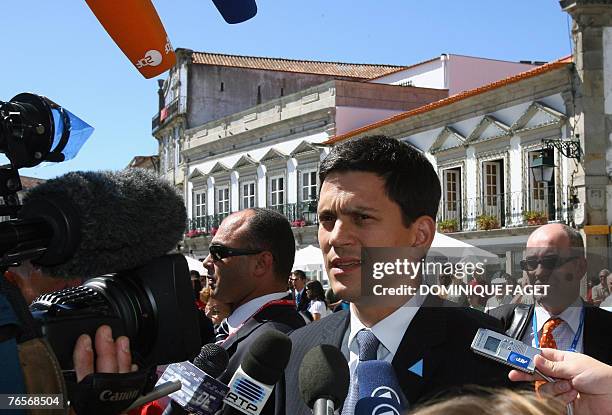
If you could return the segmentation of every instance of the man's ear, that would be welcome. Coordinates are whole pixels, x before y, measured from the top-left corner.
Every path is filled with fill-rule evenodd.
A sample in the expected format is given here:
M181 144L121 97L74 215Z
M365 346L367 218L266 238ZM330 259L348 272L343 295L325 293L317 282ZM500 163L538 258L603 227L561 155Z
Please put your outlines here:
M415 231L415 239L414 246L428 249L431 245L435 236L436 228L436 224L433 218L429 216L423 215L414 220L411 226Z
M257 258L255 263L254 276L257 277L261 277L269 273L273 274L274 260L273 255L269 251L265 251L257 255Z
M587 271L587 263L586 258L585 258L581 256L576 259L576 263L577 277L580 281L585 275Z

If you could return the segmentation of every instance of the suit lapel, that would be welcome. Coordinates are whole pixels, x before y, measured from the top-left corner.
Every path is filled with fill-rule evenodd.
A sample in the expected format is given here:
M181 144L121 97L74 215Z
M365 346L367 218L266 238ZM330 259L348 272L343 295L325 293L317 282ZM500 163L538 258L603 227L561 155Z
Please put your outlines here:
M442 304L437 297L428 296L424 303L417 312L404 335L397 352L392 362L395 371L401 388L404 394L410 403L416 402L423 393L423 389L426 383L435 373L438 359L432 357L432 347L445 342L446 338L446 324L445 311L441 308Z
M599 318L605 316L600 313L607 313L607 311L598 309L591 306L585 305L585 317L583 339L583 349L584 353L601 361L609 363L608 361L610 352L612 349L612 337L608 335L602 335L602 331L604 334L607 329L603 329L607 326L605 319Z
M321 344L330 344L342 349L342 342L350 321L350 314L348 310L343 310L326 317L324 319L328 319L322 328L321 335Z

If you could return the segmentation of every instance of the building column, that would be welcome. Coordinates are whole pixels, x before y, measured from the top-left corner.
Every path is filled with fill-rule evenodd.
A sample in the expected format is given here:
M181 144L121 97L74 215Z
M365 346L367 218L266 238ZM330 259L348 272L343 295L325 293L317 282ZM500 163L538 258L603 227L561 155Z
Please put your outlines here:
M525 198L524 192L526 191L528 196L529 186L524 189L523 182L523 172L522 155L521 136L513 136L510 140L509 158L510 192L510 207L511 217L508 225L513 226L518 226L522 225L523 202ZM525 182L529 183L529 177L527 177Z
M266 184L267 178L267 170L265 165L259 165L257 169L257 206L262 208L267 207L267 188Z
M207 215L211 216L215 214L215 181L214 177L209 177L207 180L207 186L206 205Z
M572 32L575 51L574 55L575 69L574 83L575 87L575 132L580 140L583 151L582 162L574 181L581 206L578 210L584 212L581 223L576 219L577 225L581 224L587 251L588 268L587 275L593 277L603 268L607 268L609 264L609 218L606 191L610 183L606 168L612 161L610 140L612 136L612 93L611 95L612 67L612 0L564 0L560 2L563 9L571 15L573 22Z
M232 171L230 174L230 212L236 212L240 210L239 197L240 197L239 188L239 173L236 171Z
M298 186L297 165L297 161L294 157L287 160L287 204L293 204L297 203Z
M464 226L464 230L476 230L477 202L478 193L477 192L477 162L475 153L475 149L473 146L469 146L466 150L465 179L466 190L465 188L466 199L464 205L464 210L463 215L467 218L467 222Z

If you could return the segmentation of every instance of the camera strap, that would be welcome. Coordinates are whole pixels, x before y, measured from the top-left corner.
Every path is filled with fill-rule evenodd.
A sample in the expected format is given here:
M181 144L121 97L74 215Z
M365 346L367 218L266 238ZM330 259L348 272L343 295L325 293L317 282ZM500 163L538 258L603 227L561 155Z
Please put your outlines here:
M140 370L136 372L124 373L92 373L77 383L73 372L69 372L66 376L66 382L68 386L68 394L71 404L77 415L113 415L124 412L136 399L140 397L145 387L148 383L149 371L145 370Z

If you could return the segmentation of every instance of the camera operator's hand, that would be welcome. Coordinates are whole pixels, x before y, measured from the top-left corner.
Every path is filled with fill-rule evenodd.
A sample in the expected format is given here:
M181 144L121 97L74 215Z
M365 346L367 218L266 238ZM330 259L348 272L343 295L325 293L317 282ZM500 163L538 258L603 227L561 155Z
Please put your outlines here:
M129 340L126 336L121 336L113 341L112 330L108 325L102 325L97 329L95 337L95 349L97 356L94 363L94 350L92 346L92 341L89 335L81 335L77 340L74 351L73 359L77 380L79 382L88 375L95 372L106 373L126 373L137 370L136 365L132 365L132 359L130 351Z
M553 395L566 403L574 402L575 414L612 414L612 367L583 354L544 348L541 355L535 357L535 365L542 373L559 380L540 386L539 393ZM530 375L513 369L509 374L509 378L513 381L525 381L542 380L536 375Z
M132 362L129 341L127 337L121 336L114 340L112 336L112 329L107 325L102 325L97 329L93 342L89 335L81 335L77 340L73 353L73 360L76 380L76 384L69 385L69 395L74 412L79 415L89 414L107 415L121 413L139 396L147 380L146 372L137 372L138 368Z

